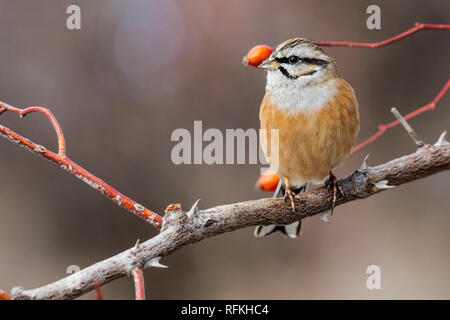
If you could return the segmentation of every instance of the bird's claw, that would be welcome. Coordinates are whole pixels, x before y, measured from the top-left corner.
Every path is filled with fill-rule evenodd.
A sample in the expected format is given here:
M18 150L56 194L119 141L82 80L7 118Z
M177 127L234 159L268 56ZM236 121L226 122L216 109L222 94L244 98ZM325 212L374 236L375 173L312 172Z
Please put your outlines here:
M289 200L291 204L291 209L294 214L296 212L295 205L295 197L296 197L294 193L291 189L292 188L286 188L284 196L284 201L287 202Z
M338 191L341 196L344 195L343 191L341 187L338 183L337 179L331 171L330 172L329 177L326 182L325 185L327 188L332 194L332 201L331 210L330 214L332 215L334 211L336 205Z

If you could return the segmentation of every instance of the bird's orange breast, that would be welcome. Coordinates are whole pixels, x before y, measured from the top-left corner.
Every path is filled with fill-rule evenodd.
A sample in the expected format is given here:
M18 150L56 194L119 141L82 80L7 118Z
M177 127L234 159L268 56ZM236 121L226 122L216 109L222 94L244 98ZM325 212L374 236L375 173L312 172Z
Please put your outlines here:
M267 136L265 130L261 130L261 145L267 159L271 166L278 175L289 178L294 185L300 185L306 182L316 182L323 181L327 176L329 171L349 156L351 149L355 142L359 127L358 105L352 88L344 80L340 80L337 93L334 97L330 99L324 107L312 113L305 113L299 112L294 114L286 112L273 104L270 93L266 93L261 106L260 113L261 129L267 129ZM275 153L276 149L271 146L271 129L278 129L279 142L278 157Z

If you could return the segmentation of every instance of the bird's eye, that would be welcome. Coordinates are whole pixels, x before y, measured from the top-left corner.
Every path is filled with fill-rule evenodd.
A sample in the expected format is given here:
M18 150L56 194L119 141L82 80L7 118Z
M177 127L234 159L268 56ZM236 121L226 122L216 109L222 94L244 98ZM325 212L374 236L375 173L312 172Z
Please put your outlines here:
M299 62L300 60L301 59L297 56L290 56L288 61L289 61L290 64L295 64Z

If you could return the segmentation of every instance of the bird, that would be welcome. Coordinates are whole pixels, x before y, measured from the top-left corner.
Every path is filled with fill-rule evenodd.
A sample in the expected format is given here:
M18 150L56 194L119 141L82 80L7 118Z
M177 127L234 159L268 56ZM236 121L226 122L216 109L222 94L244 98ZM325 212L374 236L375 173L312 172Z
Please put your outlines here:
M325 183L331 193L331 214L334 209L338 192L342 193L332 169L348 158L358 135L360 124L357 100L353 88L343 79L333 58L326 54L321 47L304 38L292 38L278 45L269 57L258 66L267 71L265 94L260 107L260 135L261 147L271 168L280 178L280 183L274 196L282 195L282 189L285 188L284 197L286 202L290 201L292 212L296 211L294 198L300 199L296 193L305 191L307 187ZM260 237L279 231L292 238L296 238L302 233L302 220L286 226L260 226L255 229L255 236Z

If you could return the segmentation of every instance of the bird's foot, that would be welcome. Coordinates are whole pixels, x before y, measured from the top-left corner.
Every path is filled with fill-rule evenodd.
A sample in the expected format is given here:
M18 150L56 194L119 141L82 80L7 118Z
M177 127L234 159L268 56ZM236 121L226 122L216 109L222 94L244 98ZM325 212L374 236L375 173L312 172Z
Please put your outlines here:
M294 200L296 196L294 192L292 191L290 187L285 189L284 200L286 203L289 199L291 205L291 209L294 214L296 211L295 204L295 200Z
M332 197L331 214L332 216L336 203L338 191L341 196L344 194L342 189L339 185L337 179L331 171L330 170L329 177L325 183L325 185L330 192L332 193Z

